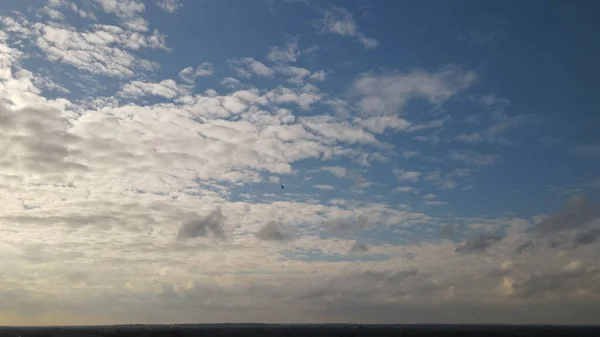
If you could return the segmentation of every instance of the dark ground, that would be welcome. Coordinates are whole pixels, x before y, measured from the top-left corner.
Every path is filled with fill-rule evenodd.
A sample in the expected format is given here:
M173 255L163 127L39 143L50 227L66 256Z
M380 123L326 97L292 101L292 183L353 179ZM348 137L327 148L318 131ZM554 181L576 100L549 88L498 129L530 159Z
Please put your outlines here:
M523 326L463 325L299 325L228 324L230 325L182 325L156 326L140 325L118 326L80 327L0 327L0 337L61 336L83 337L104 336L245 336L265 337L270 336L334 336L338 337L363 336L471 336L475 337L498 336L570 336L585 337L589 336L600 337L600 326L591 327L561 326Z

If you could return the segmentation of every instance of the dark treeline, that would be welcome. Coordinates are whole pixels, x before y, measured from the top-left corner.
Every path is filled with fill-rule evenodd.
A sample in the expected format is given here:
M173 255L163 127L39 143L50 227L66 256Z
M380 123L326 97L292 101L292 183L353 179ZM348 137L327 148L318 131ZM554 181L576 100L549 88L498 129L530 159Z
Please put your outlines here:
M365 336L463 336L471 337L493 336L562 336L595 337L600 336L600 327L572 326L494 326L472 325L309 325L281 325L241 324L239 325L181 325L159 326L132 325L126 326L76 327L0 327L0 336L31 337L79 337L114 336L127 337L132 336L175 336L179 337L196 336L240 336L257 337L278 336L299 337L313 336L317 337L334 336L338 337Z

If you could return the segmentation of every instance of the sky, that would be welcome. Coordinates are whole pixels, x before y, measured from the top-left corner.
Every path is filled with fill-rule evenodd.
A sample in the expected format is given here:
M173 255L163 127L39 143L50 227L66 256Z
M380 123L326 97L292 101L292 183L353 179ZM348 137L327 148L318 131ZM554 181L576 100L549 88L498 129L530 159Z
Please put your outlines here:
M56 325L248 322L285 323L494 323L579 324L600 323L600 266L596 255L600 248L600 125L597 78L600 71L598 4L593 1L413 1L73 0L6 0L0 2L0 302L0 322L4 325Z

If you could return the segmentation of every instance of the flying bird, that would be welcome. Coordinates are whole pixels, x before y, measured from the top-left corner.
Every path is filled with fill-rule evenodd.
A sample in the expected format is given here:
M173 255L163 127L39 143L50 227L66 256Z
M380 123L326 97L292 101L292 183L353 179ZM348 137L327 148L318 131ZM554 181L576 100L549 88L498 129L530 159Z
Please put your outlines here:
M281 188L284 189L283 183L282 185L281 183Z

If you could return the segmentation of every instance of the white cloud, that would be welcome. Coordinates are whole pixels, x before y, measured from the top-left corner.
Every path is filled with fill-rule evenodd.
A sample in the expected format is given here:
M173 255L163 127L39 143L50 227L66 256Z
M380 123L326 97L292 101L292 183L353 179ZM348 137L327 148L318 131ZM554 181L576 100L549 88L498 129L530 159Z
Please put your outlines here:
M230 77L226 77L222 79L220 83L224 86L230 88L235 88L241 85L241 82L238 80L234 78Z
M394 189L394 192L403 193L410 193L415 192L415 189L413 187L407 186L399 186Z
M450 159L472 165L479 166L489 166L497 164L503 158L498 154L480 154L476 152L472 151L460 150L450 150L449 155Z
M59 11L54 8L48 7L49 6L44 6L40 11L41 14L45 15L54 20L58 20L61 21L65 19L64 15Z
M31 23L25 20L18 22L10 18L3 18L4 25L13 30L21 32L23 38L31 39L42 51L50 61L66 63L82 70L97 74L122 77L134 76L134 70L155 70L159 65L148 60L141 59L125 49L136 50L143 48L160 49L167 49L164 39L156 30L152 35L143 35L126 31L118 27L103 25L92 25L90 30L80 32L74 27L66 25L56 25L40 23Z
M421 156L421 154L417 151L404 151L403 153L403 157L408 159L409 158L413 158Z
M421 172L415 171L407 171L400 169L394 169L393 171L396 176L397 180L400 182L418 182L419 179L422 174Z
M357 96L361 112L366 115L402 115L402 109L411 98L423 98L436 105L443 102L471 86L476 78L475 72L465 71L455 66L447 66L437 71L415 70L408 73L389 73L385 74L365 73L358 77L352 84L352 93Z
M423 201L423 204L433 206L441 206L450 205L448 204L450 203L441 201L433 200L427 200Z
M258 76L267 77L271 77L275 75L275 71L261 62L249 57L244 58L236 59L232 59L229 61L236 71L239 76L247 78L251 77L253 74Z
M323 16L317 26L320 32L341 35L341 36L356 37L359 42L367 49L371 49L376 47L379 45L379 41L375 38L367 37L358 30L358 26L350 12L343 8L335 7L330 10L324 10L322 13Z
M119 96L129 98L139 98L147 95L160 96L171 99L184 95L189 93L189 88L179 85L174 80L168 79L170 80L164 80L158 83L145 82L139 81L133 81L124 85L122 89L118 94Z
M353 126L349 124L337 121L330 117L326 116L318 116L316 117L306 117L301 119L302 123L311 131L333 141L338 141L352 144L361 143L369 144L368 143L374 144L377 143L377 139L373 135Z
M271 90L264 95L271 102L275 104L287 104L294 103L304 110L310 109L313 104L321 100L322 96L315 87L308 85L300 88L292 89L283 86L279 86L276 88Z
M144 32L149 31L148 22L140 16L145 10L145 5L141 2L137 0L95 0L107 14L113 14L120 19L123 26L134 31Z
M348 172L347 172L346 168L337 166L324 166L326 167L321 167L322 170L329 172L334 175L338 177L344 177L346 176Z
M326 75L325 71L321 70L314 72L308 77L312 81L320 82L325 81L326 77Z
M326 185L320 184L322 185L314 185L313 187L321 190L332 191L336 189L334 186L330 185Z
M301 53L298 49L298 38L293 38L288 41L284 47L271 47L268 55L268 59L272 62L281 63L292 63L296 62Z
M423 174L423 178L425 182L438 186L441 190L453 190L459 187L464 186L462 188L469 187L469 185L465 185L465 181L470 179L472 171L468 169L454 169L454 170L445 174L438 170L429 172Z
M492 122L489 126L479 131L468 133L461 133L454 139L459 142L475 144L484 142L489 143L503 145L511 145L514 143L505 136L506 133L523 125L539 122L539 119L532 115L524 115L508 116L501 112Z
M143 48L159 48L158 38L107 25L91 25L84 28L28 22L24 20L8 20L0 34L0 147L3 152L0 161L0 230L3 236L0 245L0 316L9 324L109 324L134 322L247 321L300 322L320 317L323 321L399 322L397 312L407 312L406 323L434 320L442 322L543 321L549 317L561 317L567 322L593 322L597 317L597 264L594 253L600 244L596 208L580 199L571 200L562 211L535 221L507 218L432 217L408 205L389 205L381 195L350 196L353 191L379 184L365 180L386 172L366 166L391 158L420 158L414 171L397 171L402 181L420 180L442 189L460 189L470 182L472 171L464 169L430 168L424 148L392 147L366 130L381 130L375 120L368 128L351 119L354 105L332 97L311 85L293 89L243 87L224 94L208 87L199 89L140 73L142 61L134 52ZM60 79L85 71L92 84L95 75L128 76L126 71L110 62L117 49L132 56L126 67L136 77L104 87L100 95L90 87L83 100L68 100L76 89ZM58 76L41 68L24 69L23 57L40 58L40 53L22 49L43 38L53 42L55 50L42 50L41 56L56 55ZM445 228L470 237L458 245L450 240L408 241L397 246L387 241L388 237L410 238L415 229L434 237ZM341 184L306 186L302 174L310 163L345 180L324 176ZM531 227L548 234L568 237L560 255L544 239L528 232ZM428 193L415 207L430 210L445 203ZM341 113L335 117L324 114L317 103L326 100ZM535 248L519 254L516 249L535 240ZM365 166L359 170L343 167L348 161ZM381 242L363 241L366 234L375 234ZM52 6L69 6L66 1L53 0ZM441 121L422 124L440 129ZM333 198L320 204L323 194ZM285 189L271 185L283 181ZM142 98L155 94L160 100ZM51 98L42 96L52 88Z
M208 77L214 75L215 70L213 64L209 62L204 62L199 66L194 69L193 67L189 67L185 68L179 72L178 76L186 83L193 84L197 77Z
M176 13L179 9L183 7L183 3L182 0L156 0L156 3L159 8L164 11L168 13Z

